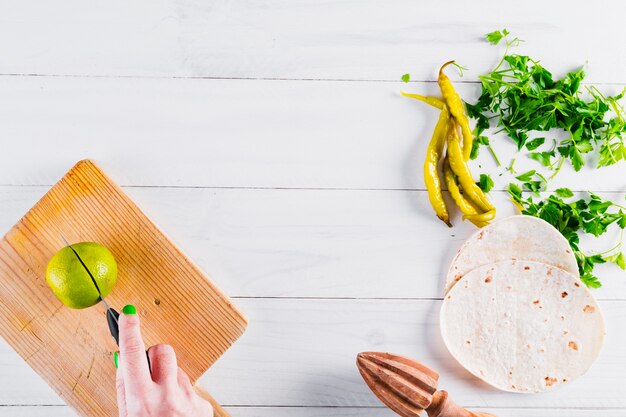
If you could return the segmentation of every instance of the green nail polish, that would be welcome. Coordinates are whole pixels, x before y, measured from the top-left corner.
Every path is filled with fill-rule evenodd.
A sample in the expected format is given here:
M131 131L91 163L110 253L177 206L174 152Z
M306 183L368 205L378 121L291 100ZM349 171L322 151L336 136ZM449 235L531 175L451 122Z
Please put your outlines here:
M122 310L125 315L134 315L136 314L136 310L135 306L129 304L124 307L123 310Z
M117 352L114 352L114 362L116 369L118 368L119 352L115 351Z

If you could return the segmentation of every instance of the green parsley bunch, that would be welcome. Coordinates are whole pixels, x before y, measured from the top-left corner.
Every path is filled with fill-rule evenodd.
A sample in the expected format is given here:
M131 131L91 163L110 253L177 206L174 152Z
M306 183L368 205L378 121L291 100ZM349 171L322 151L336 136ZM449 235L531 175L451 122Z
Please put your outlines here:
M486 34L487 40L495 45L504 40L507 46L504 55L498 64L490 73L480 76L482 91L476 104L466 104L468 115L477 120L475 148L472 157L477 157L479 145L488 145L490 141L482 134L488 127L496 127L516 143L518 151L525 147L530 152L529 156L545 166L558 171L565 160L569 160L577 172L586 164L583 155L596 150L599 154L598 167L611 165L626 159L626 147L623 140L626 135L626 121L624 109L619 102L625 92L615 96L605 96L595 87L583 87L588 94L583 98L582 82L585 76L583 68L567 73L563 78L555 80L552 74L537 61L525 55L509 54L509 49L522 41L517 38L509 39L509 32L505 29ZM529 132L543 132L547 135L553 129L559 129L567 133L567 138L558 142L554 141L552 149L540 152L533 152L547 141L545 136L529 140Z

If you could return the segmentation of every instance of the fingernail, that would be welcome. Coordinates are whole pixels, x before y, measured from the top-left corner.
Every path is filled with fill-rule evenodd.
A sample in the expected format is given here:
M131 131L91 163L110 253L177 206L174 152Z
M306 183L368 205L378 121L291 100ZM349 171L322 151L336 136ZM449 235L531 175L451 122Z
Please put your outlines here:
M118 368L119 352L117 351L115 352L114 353L114 362L116 369Z
M129 304L124 307L122 311L125 315L134 315L136 314L136 310L135 306Z

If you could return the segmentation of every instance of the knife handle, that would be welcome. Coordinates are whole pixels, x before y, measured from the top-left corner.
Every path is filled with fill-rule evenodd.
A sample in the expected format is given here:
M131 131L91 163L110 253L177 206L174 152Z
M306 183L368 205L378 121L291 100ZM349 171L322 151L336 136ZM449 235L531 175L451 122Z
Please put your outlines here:
M119 327L118 322L120 314L115 309L111 308L107 310L107 321L110 332L119 348ZM148 364L150 372L152 375L151 360L146 349L146 357Z

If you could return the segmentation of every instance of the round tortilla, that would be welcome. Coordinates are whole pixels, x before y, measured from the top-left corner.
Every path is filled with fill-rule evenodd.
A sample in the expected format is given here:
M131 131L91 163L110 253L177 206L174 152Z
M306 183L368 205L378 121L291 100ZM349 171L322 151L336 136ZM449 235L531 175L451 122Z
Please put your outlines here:
M463 244L452 261L446 280L445 289L445 294L468 272L480 266L503 260L518 259L540 262L555 266L579 277L577 262L568 242L557 229L545 221L536 217L524 215L515 215L493 223L480 229Z
M547 264L520 260L507 260L480 267L466 274L450 291L444 299L440 315L442 337L448 349L460 364L476 376L493 386L505 391L525 393L534 393L556 389L572 381L586 372L597 358L604 340L605 330L604 320L596 301L590 291L572 274Z

